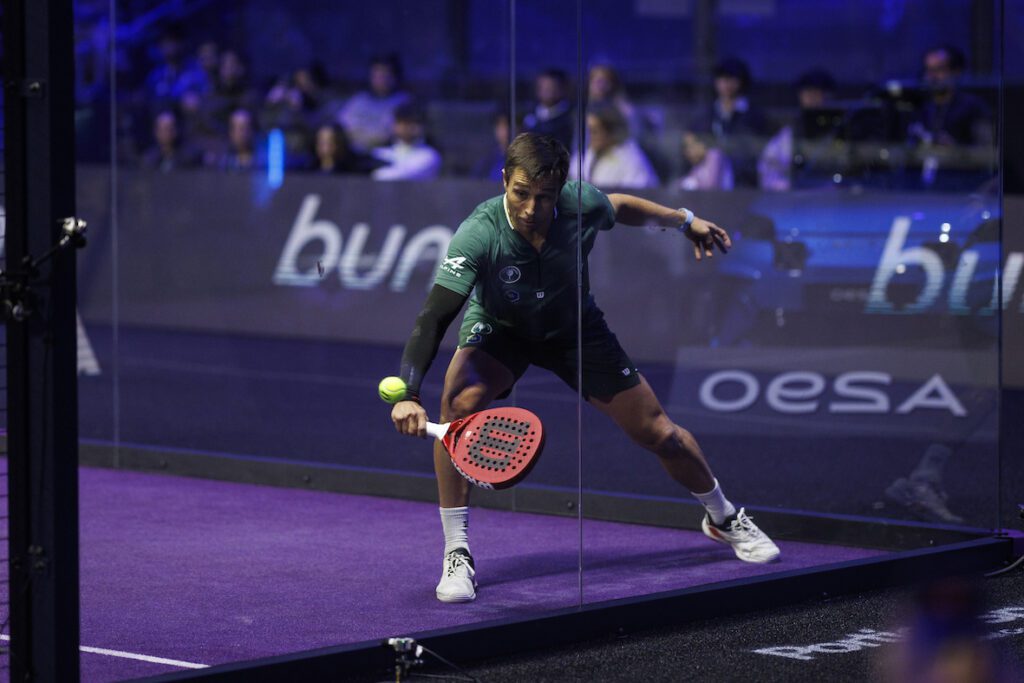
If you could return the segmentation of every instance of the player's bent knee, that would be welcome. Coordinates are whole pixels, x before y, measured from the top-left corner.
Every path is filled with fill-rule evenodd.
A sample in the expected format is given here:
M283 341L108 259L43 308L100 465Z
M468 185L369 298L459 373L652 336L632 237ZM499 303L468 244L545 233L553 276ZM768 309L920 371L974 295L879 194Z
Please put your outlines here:
M696 452L698 448L696 441L692 435L686 430L673 423L669 422L652 428L646 442L641 444L661 457L666 458L686 457Z

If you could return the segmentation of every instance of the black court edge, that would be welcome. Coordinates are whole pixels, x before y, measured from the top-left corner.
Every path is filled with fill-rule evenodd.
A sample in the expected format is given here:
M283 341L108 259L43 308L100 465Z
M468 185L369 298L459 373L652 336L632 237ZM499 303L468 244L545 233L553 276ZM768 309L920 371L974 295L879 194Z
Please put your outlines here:
M597 603L540 614L533 618L489 621L462 627L394 636L413 637L422 645L465 664L490 658L689 622L781 607L835 596L908 584L954 574L977 573L999 566L1010 558L1013 544L1006 538L991 537L935 548L902 552L881 558L865 559L631 598ZM378 640L217 666L202 670L170 674L144 679L148 681L177 681L258 682L306 680L335 680L343 673L346 679L361 674L383 676L395 666L395 653Z

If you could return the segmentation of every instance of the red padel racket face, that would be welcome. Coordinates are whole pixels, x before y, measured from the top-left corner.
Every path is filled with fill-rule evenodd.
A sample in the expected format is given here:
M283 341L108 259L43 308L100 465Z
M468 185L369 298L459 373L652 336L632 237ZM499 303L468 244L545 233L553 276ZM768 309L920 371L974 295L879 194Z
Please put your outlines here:
M495 408L472 414L462 420L453 422L443 441L449 452L453 463L462 475L475 485L485 488L500 489L509 487L521 481L529 472L541 454L545 437L543 427L538 417L529 411L519 408Z

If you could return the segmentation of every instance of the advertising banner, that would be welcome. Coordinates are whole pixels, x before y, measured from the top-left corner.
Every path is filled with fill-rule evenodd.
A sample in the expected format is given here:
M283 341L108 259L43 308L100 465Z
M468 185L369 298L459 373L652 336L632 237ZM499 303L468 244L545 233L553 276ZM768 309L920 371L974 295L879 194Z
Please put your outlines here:
M591 287L611 326L636 362L667 371L673 378L667 402L680 409L724 420L723 429L737 429L728 420L737 413L755 417L751 430L766 420L782 423L814 414L820 427L854 433L876 430L880 419L895 420L902 432L924 433L942 423L946 431L977 433L987 422L998 372L998 309L1014 320L1022 318L1020 277L1024 252L999 250L997 202L992 197L854 192L776 193L690 193L645 190L644 196L669 205L685 205L732 231L735 246L730 254L697 263L689 243L671 229L621 226L600 235L590 261ZM454 180L434 183L382 183L364 179L293 175L274 190L262 178L204 172L167 174L119 171L117 217L108 215L108 172L87 168L80 173L82 214L90 217L90 248L82 252L81 312L86 322L108 323L113 316L113 257L117 254L119 324L219 333L330 340L397 347L405 342L455 229L477 204L501 191L490 183ZM1001 290L995 277L1001 264L1004 275Z
M1020 278L1024 252L999 250L997 201L981 196L840 192L791 193L643 191L644 196L671 205L686 205L732 231L736 248L728 256L697 264L687 243L671 231L621 226L600 236L591 258L590 277L595 296L615 328L644 331L629 346L636 357L674 363L677 346L691 344L727 347L881 346L987 350L995 347L998 308L1019 319L1022 309ZM455 229L478 203L501 191L488 182L450 180L436 183L379 183L364 179L293 175L275 190L262 178L201 172L168 174L118 171L117 231L107 202L108 172L87 167L80 172L82 212L90 217L92 246L82 254L82 307L87 319L109 320L112 303L112 255L118 253L119 313L123 324L402 344ZM1001 265L1005 269L1000 293L995 276Z

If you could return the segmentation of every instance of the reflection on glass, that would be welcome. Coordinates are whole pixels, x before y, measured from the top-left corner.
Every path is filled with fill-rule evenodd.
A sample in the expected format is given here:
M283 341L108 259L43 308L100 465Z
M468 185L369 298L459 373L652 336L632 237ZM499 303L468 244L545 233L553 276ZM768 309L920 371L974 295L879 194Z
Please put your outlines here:
M589 178L610 194L624 188L667 206L684 206L728 229L734 244L729 254L697 267L689 244L653 228L675 226L655 221L646 235L618 228L600 236L591 257L591 284L610 324L673 421L693 431L726 493L767 531L783 528L793 540L813 524L835 525L831 534L805 540L826 543L843 536L840 515L913 523L990 528L996 521L996 387L998 367L997 311L1013 305L1018 259L1001 253L997 230L1001 212L994 141L999 76L992 44L962 34L971 19L967 2L940 18L928 14L927 3L906 3L889 14L836 2L843 20L820 18L809 30L795 1L750 8L638 6L631 12L602 13L599 1L585 8L584 56L589 70L586 138L577 143ZM602 514L699 532L702 512L636 447L593 413L585 413L583 478L589 498ZM752 575L703 545L683 552L688 535L647 536L630 547L638 555L663 559L657 579L665 589ZM651 577L600 571L613 553L596 540L584 550L585 598L600 600L614 581L650 586ZM866 550L782 542L781 569L815 565ZM632 141L659 176L653 187L624 174L601 178L602 165L642 168L640 160L627 164L607 138ZM648 30L687 36L713 29L716 39L656 52ZM859 37L866 33L896 38L897 48L880 51ZM600 125L611 100L617 125ZM643 40L609 42L612 35L645 35Z

